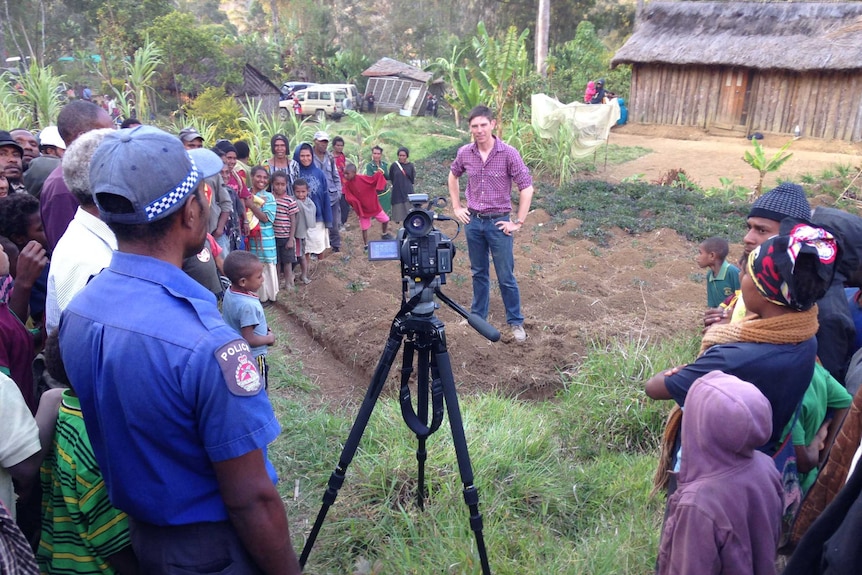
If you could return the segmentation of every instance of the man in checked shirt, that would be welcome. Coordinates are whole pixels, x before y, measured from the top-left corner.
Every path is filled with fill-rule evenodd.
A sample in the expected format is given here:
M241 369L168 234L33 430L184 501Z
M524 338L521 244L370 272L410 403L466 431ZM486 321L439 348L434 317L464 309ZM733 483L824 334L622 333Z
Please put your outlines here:
M468 120L473 143L460 147L450 169L448 184L455 219L464 224L473 281L473 297L471 312L487 319L490 295L490 267L489 252L493 261L507 317L515 342L524 342L526 338L520 304L520 293L514 274L513 233L520 230L529 211L533 192L531 176L518 151L492 135L496 126L493 113L488 107L479 105L470 112ZM514 181L519 190L518 213L512 219L511 189ZM465 192L467 207L461 205L459 178L465 173L469 176Z

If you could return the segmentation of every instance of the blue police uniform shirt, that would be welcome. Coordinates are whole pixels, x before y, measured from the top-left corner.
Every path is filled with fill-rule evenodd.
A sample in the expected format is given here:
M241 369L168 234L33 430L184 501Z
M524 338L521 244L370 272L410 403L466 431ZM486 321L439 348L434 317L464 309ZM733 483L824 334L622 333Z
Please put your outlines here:
M266 446L278 436L280 428L262 384L247 343L225 324L217 309L215 296L175 266L151 257L115 252L110 266L97 276L74 298L60 319L61 354L69 377L81 401L86 427L112 503L135 519L157 525L177 525L228 520L228 514L221 497L212 463L229 460L262 448L270 477L276 482L275 470L266 457Z
M798 344L736 343L717 345L709 348L694 362L686 366L677 373L665 378L665 385L674 400L683 408L687 393L694 381L712 371L717 370L733 375L756 386L770 402L773 414L772 434L769 441L759 449L771 455L780 442L783 429L792 418L806 391L813 375L817 346L816 339L812 338Z

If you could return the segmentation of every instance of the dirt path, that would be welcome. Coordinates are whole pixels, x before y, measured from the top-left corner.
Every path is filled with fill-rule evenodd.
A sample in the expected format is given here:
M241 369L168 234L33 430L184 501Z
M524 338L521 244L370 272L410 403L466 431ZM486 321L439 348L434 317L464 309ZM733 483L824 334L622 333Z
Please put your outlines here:
M751 142L741 136L725 137L705 134L699 130L649 126L624 126L612 132L608 142L621 146L640 146L654 151L633 161L603 168L601 151L597 156L598 177L613 182L641 174L645 181L655 181L668 170L682 168L697 183L705 187L721 187L720 177L729 178L735 184L751 188L757 183L758 173L742 160L744 152L753 148ZM858 167L862 161L862 145L818 140L807 140L803 138L792 143L789 151L794 155L777 174L768 174L764 186L773 187L777 178L797 180L804 174L819 174L824 170L838 164ZM788 137L768 136L761 142L770 156L776 152L787 142Z
M327 346L314 338L312 330L289 312L288 308L280 301L275 308L280 329L287 335L287 344L282 349L286 354L289 361L296 361L302 363L302 371L321 392L309 397L312 406L325 405L330 408L352 412L361 400L368 386L368 381L355 370L355 366L348 365L335 356Z

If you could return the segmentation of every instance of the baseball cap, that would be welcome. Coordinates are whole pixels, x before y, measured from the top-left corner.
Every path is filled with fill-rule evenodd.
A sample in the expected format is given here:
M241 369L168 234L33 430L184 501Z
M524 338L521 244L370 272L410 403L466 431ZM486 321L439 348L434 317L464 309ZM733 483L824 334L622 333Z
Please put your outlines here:
M321 141L329 141L330 139L328 133L324 131L317 131L314 135L314 140Z
M203 141L203 137L195 128L191 127L187 127L180 131L178 136L182 141L187 143L192 141L196 139L200 139Z
M23 149L21 145L17 143L8 131L0 130L0 147L5 147L7 146L14 147L18 150L20 155L23 157Z
M62 149L66 149L66 145L64 141L60 136L57 126L52 125L44 128L39 134L39 146L53 146Z
M178 210L183 204L185 199L196 190L201 181L220 172L224 162L209 149L186 150L177 137L151 126L139 126L132 129L114 131L106 136L93 155L90 166L90 184L102 220L108 223L144 224L159 220ZM99 201L102 194L118 195L128 200L134 209L130 212L111 212Z

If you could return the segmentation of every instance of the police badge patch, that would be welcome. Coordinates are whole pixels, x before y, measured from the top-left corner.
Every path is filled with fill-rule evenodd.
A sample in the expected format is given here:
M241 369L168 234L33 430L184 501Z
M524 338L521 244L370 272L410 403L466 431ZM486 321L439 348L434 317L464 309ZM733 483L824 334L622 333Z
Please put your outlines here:
M215 355L221 369L228 388L231 393L238 396L250 396L258 394L264 386L248 344L245 340L238 339L232 341L216 350Z

